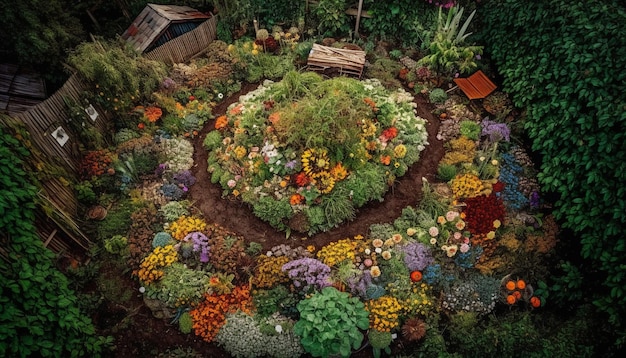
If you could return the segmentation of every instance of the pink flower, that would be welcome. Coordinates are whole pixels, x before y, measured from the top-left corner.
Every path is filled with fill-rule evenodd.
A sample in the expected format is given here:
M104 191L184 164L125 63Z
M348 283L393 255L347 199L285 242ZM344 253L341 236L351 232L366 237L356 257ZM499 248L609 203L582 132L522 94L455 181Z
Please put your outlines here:
M365 262L363 262L366 267L368 267L372 266L373 262L371 259L368 258L363 261Z
M229 181L228 179L227 186L230 188L234 188L236 185L236 181L234 179L230 179Z
M429 234L433 237L437 236L439 233L439 231L437 227L430 227L429 230Z
M460 251L461 253L465 253L469 251L470 247L467 243L463 243L460 247Z
M453 221L459 216L458 212L452 211L448 211L445 216L445 217L448 222L452 222Z
M372 245L376 248L379 248L383 246L383 241L380 239L375 239L372 241Z

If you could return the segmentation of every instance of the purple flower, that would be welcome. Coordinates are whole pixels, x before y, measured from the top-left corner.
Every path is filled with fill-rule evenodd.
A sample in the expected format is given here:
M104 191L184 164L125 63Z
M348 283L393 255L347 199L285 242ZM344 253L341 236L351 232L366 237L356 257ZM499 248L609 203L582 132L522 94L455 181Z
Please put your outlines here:
M482 58L480 54L478 54L475 56L476 60L481 60L481 58Z
M533 191L530 196L530 206L532 209L536 209L539 207L540 203L540 197L538 192L537 191Z
M179 184L183 185L185 187L189 187L196 183L196 179L193 175L189 170L184 170L174 175L173 178L176 183Z
M401 250L405 253L404 257L404 261L407 267L411 271L422 271L426 267L434 262L434 258L433 258L429 248L425 245L421 243L415 242L411 242L403 246L401 246Z
M305 290L312 289L316 289L320 290L323 288L331 285L330 278L330 267L318 260L311 258L303 258L301 259L293 260L282 266L282 271L287 271L289 277L294 283L296 287L304 286Z
M285 168L293 170L296 166L297 162L297 160L293 160L291 161L287 161L289 162L285 163Z
M158 166L155 170L155 175L160 176L166 171L168 167L167 164L162 163L158 165Z
M494 142L499 141L503 139L508 142L510 141L510 130L505 123L500 123L493 121L489 120L488 118L484 118L481 124L482 129L481 136L488 136L490 141Z

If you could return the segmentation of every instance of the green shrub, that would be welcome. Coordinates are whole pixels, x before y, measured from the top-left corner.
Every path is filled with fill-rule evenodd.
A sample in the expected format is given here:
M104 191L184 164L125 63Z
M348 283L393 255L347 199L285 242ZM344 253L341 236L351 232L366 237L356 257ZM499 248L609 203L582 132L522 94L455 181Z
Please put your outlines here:
M447 100L448 96L446 92L443 89L439 88L434 88L429 94L429 99L431 103L436 104L442 104Z
M438 178L444 182L448 182L454 178L457 174L457 168L455 165L451 164L442 164L444 163L440 164L439 165L437 170Z
M0 326L0 356L9 357L37 356L42 357L97 357L101 356L103 349L112 340L97 337L91 319L79 310L76 294L69 287L68 279L54 266L55 255L44 247L35 227L35 203L38 189L33 184L34 180L25 172L23 159L30 154L13 136L6 133L4 127L0 127L0 162L11 164L0 166L0 211L0 226L3 232L0 238L4 253L3 257L0 261L0 276L2 319Z
M460 124L460 134L474 141L476 141L480 138L481 132L481 126L477 123L473 121L466 120L462 120L459 124Z
M316 357L327 357L333 355L339 355L343 357L349 357L353 348L355 350L360 348L364 335L359 331L369 328L368 313L365 309L364 304L356 297L351 297L347 293L339 291L333 287L326 287L320 292L314 294L310 297L299 302L297 308L300 313L300 318L294 327L294 331L300 338L305 351ZM323 324L326 322L333 322L333 324Z
M538 177L543 191L553 193L556 197L553 214L582 241L581 256L598 271L602 286L597 285L597 280L585 280L583 297L592 298L599 309L609 315L609 322L619 328L620 342L626 341L623 317L626 316L626 277L621 269L626 263L626 239L622 233L626 223L626 189L623 184L626 180L624 143L626 135L622 128L626 119L624 110L626 102L622 92L626 74L613 69L626 67L626 37L622 26L626 18L626 10L615 1L584 3L559 0L548 3L527 0L490 2L483 10L483 38L489 40L489 51L504 78L504 90L510 94L516 107L527 109L525 127L532 142L532 149L544 158Z
M204 137L204 141L202 142L202 146L209 152L217 148L222 145L222 133L221 135L219 131L211 131Z
M270 197L265 196L260 198L253 206L254 214L263 220L268 222L272 226L280 230L284 230L287 228L286 224L288 220L292 215L291 205L289 203L289 197L282 200L276 200Z

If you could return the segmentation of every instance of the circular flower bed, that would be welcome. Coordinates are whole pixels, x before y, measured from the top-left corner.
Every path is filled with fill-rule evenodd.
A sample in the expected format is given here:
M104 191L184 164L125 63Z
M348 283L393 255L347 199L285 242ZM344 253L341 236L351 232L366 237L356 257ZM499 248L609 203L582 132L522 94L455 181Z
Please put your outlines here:
M251 206L255 215L269 223L277 229L312 234L330 229L354 217L357 209L372 200L381 200L396 178L404 175L410 165L417 161L427 142L425 120L415 115L412 95L400 89L393 92L388 91L376 80L361 81L342 77L324 81L318 74L290 72L280 83L267 82L229 107L227 114L216 119L215 130L207 135L203 145L209 152L208 167L212 182L221 184L225 195L233 195Z

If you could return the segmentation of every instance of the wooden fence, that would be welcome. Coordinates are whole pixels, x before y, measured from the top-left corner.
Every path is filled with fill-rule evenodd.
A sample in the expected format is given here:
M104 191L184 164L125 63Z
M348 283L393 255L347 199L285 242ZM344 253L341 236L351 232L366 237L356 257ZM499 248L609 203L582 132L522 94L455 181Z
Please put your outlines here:
M70 118L66 103L68 99L76 103L81 103L84 93L89 87L74 73L62 87L49 98L26 111L13 116L13 118L24 124L30 133L32 143L52 165L64 167L71 182L77 178L81 158L79 134L72 132L68 122ZM43 216L38 215L38 224L39 234L45 245L57 253L87 249L91 242L82 232L78 224L83 219L78 217L78 202L72 187L64 184L62 178L54 177L41 182L43 187L39 195L48 208L53 208L52 213L47 213L47 220L42 220ZM217 16L213 16L195 29L172 40L143 55L150 59L173 63L184 62L205 51L208 45L216 39ZM108 122L114 120L99 106L92 104L98 116L92 123L100 133L104 133L108 127ZM0 116L0 124L9 125L3 121Z

